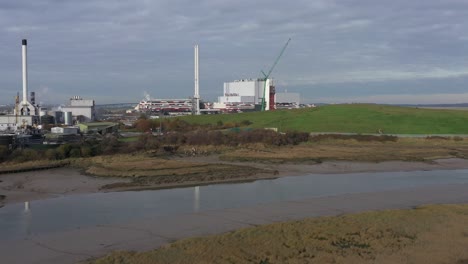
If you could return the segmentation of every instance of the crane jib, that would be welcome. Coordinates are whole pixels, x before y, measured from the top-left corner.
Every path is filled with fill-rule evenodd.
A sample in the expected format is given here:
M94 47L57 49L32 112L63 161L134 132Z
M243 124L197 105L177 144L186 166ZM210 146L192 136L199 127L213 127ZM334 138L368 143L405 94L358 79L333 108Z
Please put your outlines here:
M261 73L264 75L263 82L264 80L264 83L263 96L261 106L261 111L264 111L265 109L266 84L269 77L272 72L276 66L283 54L288 45L291 40L291 38L290 37L282 49L280 53L276 59L274 63L268 72L268 74L265 74L262 69Z

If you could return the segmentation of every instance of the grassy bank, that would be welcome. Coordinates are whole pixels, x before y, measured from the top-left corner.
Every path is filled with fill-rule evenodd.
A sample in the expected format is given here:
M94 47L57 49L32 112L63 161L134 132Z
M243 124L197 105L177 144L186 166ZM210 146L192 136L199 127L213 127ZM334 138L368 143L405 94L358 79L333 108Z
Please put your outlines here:
M142 181L151 177L155 183L180 183L181 181L202 179L230 179L239 175L243 177L250 177L255 174L273 172L260 170L253 167L225 164L229 162L296 163L314 164L326 161L351 161L370 162L393 161L425 161L430 162L437 159L452 158L468 158L468 139L435 137L429 138L407 138L352 136L329 135L325 136L311 137L308 142L297 145L276 146L261 143L240 145L236 147L219 145L220 146L202 145L194 146L184 145L169 153L159 150L129 154L106 155L86 158L70 158L63 160L41 160L25 162L3 162L0 171L19 171L32 170L58 166L73 166L81 169L89 175L104 177L109 176L131 178ZM203 156L219 157L223 163L217 162L215 158L207 159L207 162L190 162L189 159L183 160L184 157Z
M0 174L11 173L19 172L32 171L62 167L70 165L70 161L68 160L57 160L53 161L49 160L34 160L36 161L18 162L8 162L2 163L0 170Z
M410 210L392 210L331 217L324 217L285 223L280 223L240 230L221 235L199 238L185 239L156 250L142 253L130 252L116 252L98 260L88 262L93 264L122 263L246 263L402 263L468 263L468 229L466 225L468 221L468 205L441 205L437 206L426 206Z
M362 133L376 133L380 130L385 133L400 134L468 134L468 112L456 110L428 109L367 104L348 104L344 105L329 105L316 108L311 108L262 112L243 113L234 115L211 115L182 117L182 119L190 123L204 124L237 123L248 120L252 123L250 127L257 128L274 127L282 131L294 130L308 132L339 132Z
M239 148L225 153L220 156L221 160L230 161L267 162L285 163L283 162L296 163L314 163L334 160L372 162L376 162L396 160L403 161L431 161L436 159L451 158L464 158L468 157L468 140L433 138L435 139L417 138L401 138L396 141L388 141L384 142L374 141L359 141L350 137L350 139L322 139L318 141L313 141L313 137L309 142L294 146L271 147Z

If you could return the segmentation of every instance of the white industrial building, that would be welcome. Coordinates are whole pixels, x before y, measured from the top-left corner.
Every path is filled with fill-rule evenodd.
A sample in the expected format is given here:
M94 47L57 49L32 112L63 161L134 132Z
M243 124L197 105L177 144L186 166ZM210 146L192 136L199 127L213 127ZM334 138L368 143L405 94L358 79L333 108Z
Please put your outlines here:
M81 122L90 122L95 120L95 104L94 100L85 100L78 96L75 96L71 98L70 99L69 105L62 107L62 111L65 112L71 112L74 119L78 120Z
M274 92L274 88L272 85L272 80L267 78L265 87L265 81L262 79L243 79L241 80L237 80L233 82L228 82L224 83L223 96L218 97L218 103L214 103L214 108L224 108L235 105L246 106L244 105L250 106L261 105L264 94L265 96L265 110L270 110L270 92Z
M0 115L0 131L7 132L9 132L16 131L18 127L22 127L34 125L39 123L39 117L37 116L31 116L11 115Z
M58 134L78 134L79 132L79 128L77 127L55 127L51 128L51 133Z

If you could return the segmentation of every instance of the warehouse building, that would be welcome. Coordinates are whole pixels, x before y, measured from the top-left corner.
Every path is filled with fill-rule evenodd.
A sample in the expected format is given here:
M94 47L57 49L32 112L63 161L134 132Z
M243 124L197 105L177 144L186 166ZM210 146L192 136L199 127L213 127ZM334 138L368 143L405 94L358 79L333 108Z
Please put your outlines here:
M118 132L119 125L118 123L108 122L92 122L88 123L81 123L78 125L81 132L84 133L96 133L104 135L105 134Z

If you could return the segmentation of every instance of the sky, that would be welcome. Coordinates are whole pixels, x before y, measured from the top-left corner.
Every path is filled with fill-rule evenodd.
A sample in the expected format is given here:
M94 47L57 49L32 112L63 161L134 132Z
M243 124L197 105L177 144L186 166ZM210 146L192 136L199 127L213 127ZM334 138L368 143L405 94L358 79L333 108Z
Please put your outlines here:
M299 92L304 103L321 103L366 102L398 104L468 103L468 0L292 0L288 1L244 0L134 0L130 1L110 0L1 0L0 5L0 104L13 103L15 94L21 91L21 39L28 38L29 89L36 92L39 103L65 103L68 98L76 95L89 99L95 99L97 104L136 102L144 98L145 92L156 98L187 98L193 95L194 80L193 45L200 44L200 94L203 99L211 101L222 95L224 82L242 79L261 77L261 70L268 71L288 39L292 39L272 74L278 91Z

